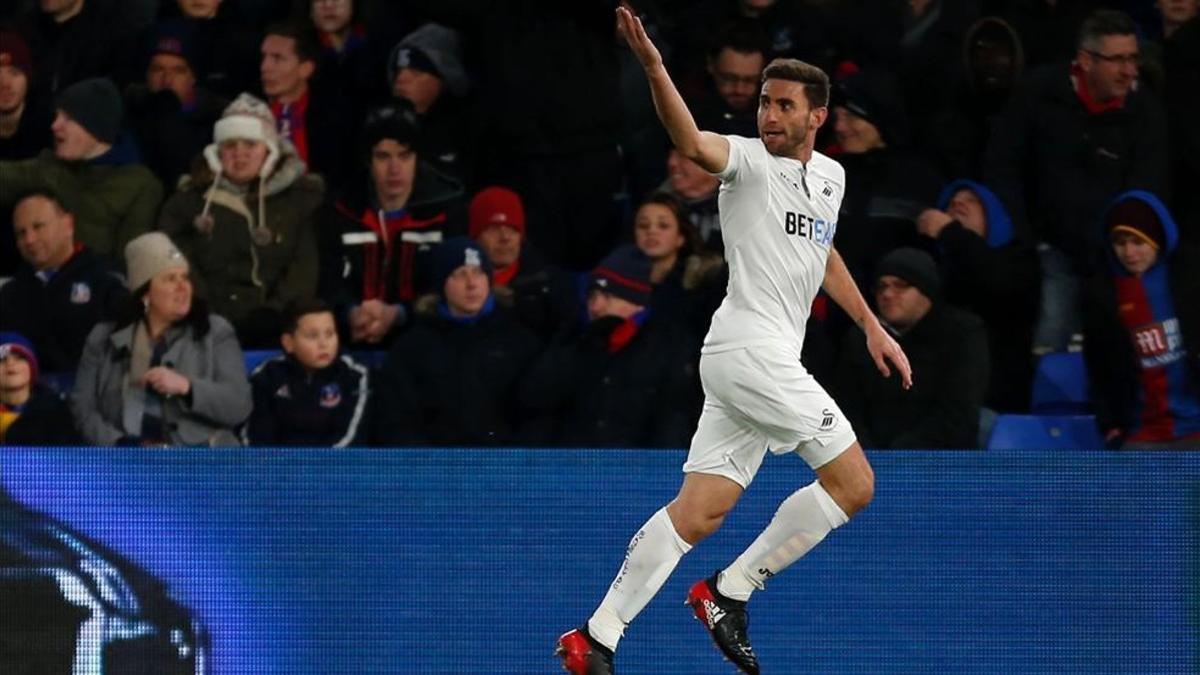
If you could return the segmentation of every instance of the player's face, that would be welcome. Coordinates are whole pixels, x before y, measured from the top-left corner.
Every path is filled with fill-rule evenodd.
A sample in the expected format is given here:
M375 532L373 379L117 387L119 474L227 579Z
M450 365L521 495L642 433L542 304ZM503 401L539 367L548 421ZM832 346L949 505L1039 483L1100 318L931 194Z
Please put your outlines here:
M954 194L947 208L947 213L954 218L967 229L981 237L986 237L987 227L986 216L981 202L978 197L973 191L966 189L961 189Z
M1081 49L1078 55L1078 62L1082 70L1089 89L1094 97L1101 102L1123 97L1130 91L1137 79L1138 73L1137 63L1139 54L1137 38L1133 35L1108 35L1101 37L1095 49Z
M475 316L481 311L488 297L490 288L490 281L487 274L477 265L463 265L456 269L447 279L444 286L444 293L446 302L452 314L456 316Z
M635 245L652 260L659 260L677 255L684 246L686 241L674 212L664 205L656 203L647 203L640 207L635 218Z
M1144 239L1128 232L1121 232L1114 235L1112 239L1112 245L1117 259L1128 272L1136 276L1140 276L1152 267L1157 260L1157 250Z
M816 130L825 119L826 111L824 107L813 109L809 106L802 83L778 79L769 79L764 82L759 99L758 122L760 137L769 152L775 156L797 157L803 148L811 146Z
M337 356L339 341L332 313L320 312L301 316L293 332L283 334L281 342L285 351L293 356L306 368L312 370L320 370L330 365Z
M888 323L900 330L906 330L920 321L931 308L932 303L922 292L903 279L890 275L883 275L878 280L875 287L875 296L880 315Z

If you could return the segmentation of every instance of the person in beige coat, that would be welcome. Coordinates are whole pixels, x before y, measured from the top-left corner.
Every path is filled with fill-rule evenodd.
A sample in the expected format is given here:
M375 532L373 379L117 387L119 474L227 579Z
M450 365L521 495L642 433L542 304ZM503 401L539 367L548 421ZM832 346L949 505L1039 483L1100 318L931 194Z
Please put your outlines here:
M182 180L178 191L164 203L158 227L170 236L190 262L197 294L211 303L212 311L232 321L243 344L249 347L274 347L279 335L279 316L286 303L315 295L318 271L315 216L325 188L321 177L309 174L289 141L279 138L267 104L245 93L230 104L214 128L214 143L204 150L203 161L191 175Z

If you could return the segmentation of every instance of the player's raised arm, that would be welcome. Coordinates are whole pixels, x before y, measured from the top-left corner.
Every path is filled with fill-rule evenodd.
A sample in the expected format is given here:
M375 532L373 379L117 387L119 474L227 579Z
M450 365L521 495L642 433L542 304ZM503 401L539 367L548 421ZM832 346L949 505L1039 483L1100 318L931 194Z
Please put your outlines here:
M831 247L823 283L823 288L865 333L869 353L882 374L887 378L891 373L887 361L895 365L901 377L903 388L907 389L912 386L912 371L907 357L896 341L884 330L877 317L873 314L858 288L839 253Z
M624 5L616 9L618 29L643 67L649 82L656 111L677 150L705 169L714 173L723 170L728 162L729 146L727 139L713 133L700 131L682 98L666 71L661 55L646 33L640 19L633 14L628 7Z

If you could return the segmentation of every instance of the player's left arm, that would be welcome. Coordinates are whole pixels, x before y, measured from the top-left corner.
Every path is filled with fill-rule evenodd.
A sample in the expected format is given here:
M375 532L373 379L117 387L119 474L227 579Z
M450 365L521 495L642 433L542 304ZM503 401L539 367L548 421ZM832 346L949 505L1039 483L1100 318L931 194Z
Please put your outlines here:
M892 374L887 362L890 361L897 369L901 375L903 387L908 390L912 385L911 367L907 358L900 346L885 330L864 299L839 253L831 247L823 282L823 287L826 292L850 317L865 332L868 350L878 369L886 378Z

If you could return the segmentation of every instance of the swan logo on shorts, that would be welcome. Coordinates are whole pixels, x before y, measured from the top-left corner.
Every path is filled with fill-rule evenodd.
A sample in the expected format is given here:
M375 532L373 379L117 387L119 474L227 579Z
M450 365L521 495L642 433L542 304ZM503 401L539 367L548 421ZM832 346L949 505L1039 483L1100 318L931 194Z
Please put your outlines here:
M823 431L831 429L836 424L837 416L827 408L822 410L822 420L818 428Z

